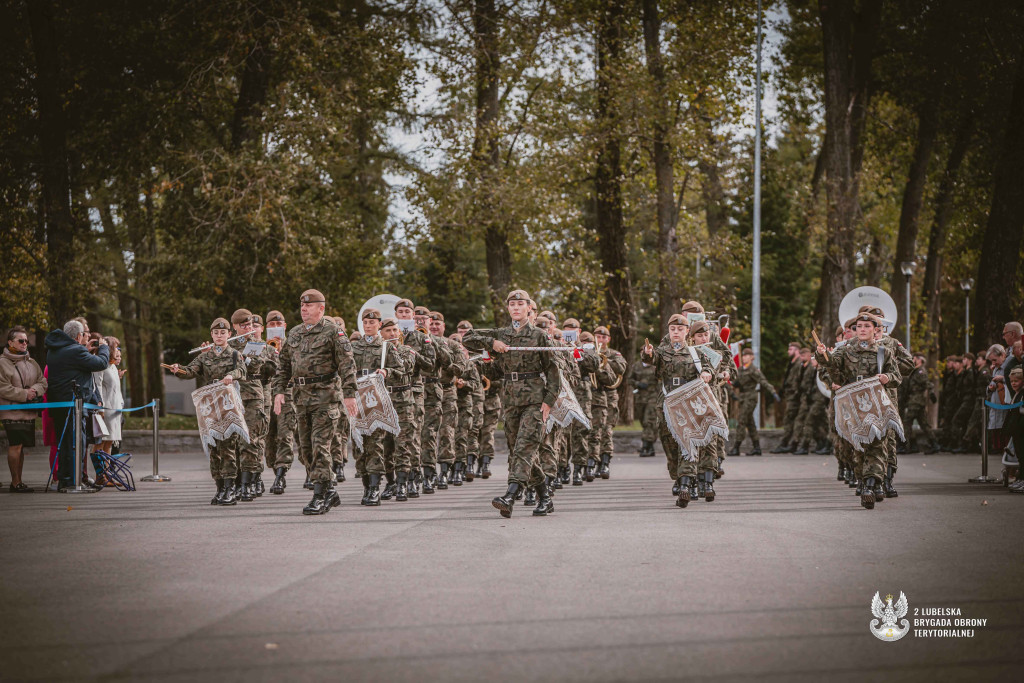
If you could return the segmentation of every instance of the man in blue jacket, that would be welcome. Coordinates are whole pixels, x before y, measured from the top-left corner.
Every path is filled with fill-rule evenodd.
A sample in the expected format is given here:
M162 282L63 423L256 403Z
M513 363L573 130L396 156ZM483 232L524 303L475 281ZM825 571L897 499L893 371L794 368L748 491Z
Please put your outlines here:
M98 351L93 355L85 345L88 337L83 324L76 319L66 323L62 330L52 330L46 338L48 377L49 383L47 396L50 402L66 402L74 400L76 383L80 394L88 401L94 392L92 373L106 369L109 364L109 349L104 338L100 337ZM74 486L74 432L68 420L69 413L73 415L73 408L58 408L51 411L59 441L57 482L59 491Z

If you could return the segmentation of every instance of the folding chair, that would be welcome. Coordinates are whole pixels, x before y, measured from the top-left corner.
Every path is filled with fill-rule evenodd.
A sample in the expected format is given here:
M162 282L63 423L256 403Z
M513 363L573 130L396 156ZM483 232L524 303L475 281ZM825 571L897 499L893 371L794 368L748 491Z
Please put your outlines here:
M98 450L92 454L103 465L103 473L113 484L114 488L121 491L136 491L135 484L130 465L130 461L133 456L129 453L121 453L114 455Z

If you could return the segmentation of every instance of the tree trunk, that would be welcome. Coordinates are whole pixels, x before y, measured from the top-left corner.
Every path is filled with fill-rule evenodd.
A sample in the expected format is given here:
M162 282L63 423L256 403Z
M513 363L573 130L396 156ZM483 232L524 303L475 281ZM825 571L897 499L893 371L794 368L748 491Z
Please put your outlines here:
M669 142L670 117L667 95L667 85L660 41L660 14L657 0L643 0L643 24L647 69L655 85L655 112L653 124L653 145L652 154L656 180L656 198L658 233L659 278L658 282L660 331L666 330L669 317L681 310L682 301L680 295L677 262L678 257L677 220L677 210L674 194L674 181L673 151Z
M983 241L977 278L976 302L974 320L975 338L986 340L999 339L1005 322L1019 320L1013 308L1013 301L1018 292L1017 279L1022 237L1024 233L1024 182L1024 129L1020 126L1024 118L1024 50L1018 56L1011 103L1000 155L995 170L992 204Z
M712 120L703 117L702 124L705 128L704 135L706 142L711 153L710 158L703 155L698 159L698 168L704 179L702 186L702 197L705 207L706 224L709 237L713 239L725 225L725 197L718 167L720 142L715 138Z
M46 235L47 257L47 283L49 290L49 325L51 329L60 327L73 316L79 314L77 303L79 299L74 272L75 253L74 236L75 230L70 201L70 179L68 166L67 123L62 104L58 47L54 24L52 3L48 0L29 0L25 5L30 25L32 44L36 62L36 94L38 103L42 206Z
M880 17L880 0L864 0L859 13L854 14L852 4L838 0L819 0L819 10L823 36L825 118L826 128L823 165L827 200L827 219L828 237L824 252L815 318L818 324L838 321L838 309L843 297L855 284L854 259L854 229L858 214L860 168L863 157L863 130L870 92L870 73L872 53Z
M231 130L231 151L238 151L243 145L256 137L259 128L254 124L261 116L266 99L269 82L269 68L273 52L267 44L269 41L263 34L267 19L262 7L263 2L257 2L250 5L247 21L249 30L253 38L253 43L243 63L238 96L235 105Z
M896 250L893 261L891 283L891 292L902 291L905 279L901 269L901 264L906 261L915 261L920 210L928 175L928 165L932 155L939 127L938 107L931 102L929 106L924 106L920 113L916 144L902 201ZM903 330L912 313L906 309L905 296L893 296L897 303L899 322L892 334L894 338L901 339L905 337Z
M605 274L606 316L614 347L621 350L627 361L627 372L635 357L636 316L632 291L631 275L627 259L626 236L622 204L621 144L617 105L613 92L613 83L622 76L624 13L623 0L607 0L599 13L597 31L597 105L598 153L595 180L595 222L602 269ZM632 421L632 401L628 391L620 394L620 421Z
M127 268L123 258L124 250L118 226L114 222L110 206L104 201L100 201L97 206L103 228L103 235L108 244L112 259L114 278L123 331L124 363L128 370L127 374L129 391L132 406L144 404L144 381L141 342L136 317L136 305L131 293Z

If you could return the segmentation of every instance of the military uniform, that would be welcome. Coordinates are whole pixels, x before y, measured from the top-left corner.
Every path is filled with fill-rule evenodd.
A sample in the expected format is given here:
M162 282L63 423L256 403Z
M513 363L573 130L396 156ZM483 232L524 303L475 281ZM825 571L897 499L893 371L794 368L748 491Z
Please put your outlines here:
M599 384L605 395L603 421L600 427L599 455L600 459L600 474L603 479L609 479L609 466L614 450L613 433L619 419L619 390L617 385L626 372L627 368L627 362L621 353L616 350L605 347L602 352L607 359L607 379L603 380L599 374ZM607 334L607 329L601 333ZM604 328L598 328L599 332Z
M655 371L653 366L638 361L633 366L630 372L629 384L634 388L634 414L642 424L641 446L640 457L654 456L654 443L657 439L659 414L657 407L657 399L658 387L655 377Z
M242 353L248 342L247 337L229 342L229 345L241 355L246 366L246 379L240 381L238 387L242 399L246 422L250 435L250 443L240 445L239 456L239 467L241 471L242 495L240 499L244 501L251 500L257 495L256 491L251 490L255 481L255 475L261 473L263 469L261 450L269 428L269 418L264 398L264 385L262 379L264 372L273 373L276 369L276 354L265 343L257 354L247 356Z
M602 369L600 359L594 347L592 336L587 332L581 333L578 347L582 356L577 366L580 376L579 382L573 389L576 398L591 425L589 429L580 422L575 421L569 426L568 445L569 458L573 466L572 481L573 486L581 486L585 478L592 481L593 477L592 469L594 462L594 441L592 437L594 430L594 416L593 407L595 395L601 393L595 386L597 382L597 373ZM574 319L567 319L563 324L564 329L579 329L579 323ZM567 472L563 471L561 480L565 481Z
M991 369L987 364L981 368L975 368L971 395L973 404L962 441L962 450L969 452L977 448L984 433L981 422L982 414L982 400L986 398L988 393L988 387L991 382Z
M791 452L796 449L798 435L795 434L796 420L801 406L801 381L803 374L803 364L797 355L789 364L786 371L781 389L781 394L785 401L784 428L782 440L778 448L773 451L779 453Z
M394 340L388 342L387 356L385 360L386 377L385 382L398 418L400 429L398 435L382 431L381 436L385 472L389 480L395 482L394 499L400 502L417 496L411 476L418 468L414 451L418 433L416 418L418 405L413 390L413 379L416 367L416 354L404 344Z
M452 342L460 346L460 355L463 359L465 370L460 378L462 386L456 386L458 416L455 440L455 460L457 472L465 477L468 481L472 481L473 475L471 471L473 463L469 462L469 455L475 455L478 448L477 433L474 427L476 419L475 413L476 391L481 384L477 367L475 362L466 362L465 357L462 353L461 344L457 335L453 335Z
M803 381L801 387L802 401L807 407L802 421L800 434L796 435L798 446L796 453L805 454L814 449L821 450L828 430L827 423L827 411L829 400L820 392L817 382L821 368L812 362L804 372Z
M439 376L442 393L442 407L438 443L438 462L441 472L438 488L446 489L450 479L453 485L462 485L462 472L455 476L455 436L458 423L458 398L454 380L466 370L460 347L449 339L444 339L454 362L447 368L442 370Z
M332 321L322 318L313 325L299 324L290 330L279 357L279 367L273 383L275 397L279 394L283 395L291 382L295 408L300 453L309 464L310 478L314 485L314 499L303 512L307 514L322 514L338 502L335 494L327 495L333 477L330 448L337 422L341 417L342 399L356 399L355 367L350 340L338 334L338 328ZM323 294L309 289L301 298L302 303L323 303Z
M769 393L778 396L774 388L766 379L760 369L751 363L748 367L740 367L733 372L733 389L738 393L739 413L737 417L737 431L731 454L738 455L740 446L749 431L753 447L750 455L761 455L758 433L754 417L760 389L767 389Z
M397 322L402 329L402 345L414 353L415 366L411 376L412 419L409 423L410 429L406 437L410 440L401 439L402 443L407 443L409 466L405 471L413 476L409 480L408 487L413 497L418 495L416 479L421 469L421 431L425 416L424 383L422 379L422 372L432 373L436 362L436 350L430 334L424 330L416 328L409 329L406 321L401 320ZM411 301L404 299L395 304L396 310L405 307L412 311L416 310Z
M933 393L932 387L926 368L922 365L911 373L903 384L908 387L904 424L905 435L909 438L912 433L914 422L916 421L925 439L925 453L933 453L937 448L935 437L928 420L927 411L928 402Z
M435 350L435 362L432 370L422 372L424 405L424 416L420 440L421 450L420 450L424 481L423 493L433 493L436 482L436 471L438 460L438 441L442 421L443 399L443 391L440 375L452 367L453 361L452 352L445 338L431 333L431 342Z
M495 452L494 445L494 435L501 412L501 402L500 395L502 387L502 379L497 371L494 362L481 362L479 370L482 377L487 377L491 386L486 390L483 405L483 414L478 439L480 445L481 475L484 479L490 477L489 465L493 460Z

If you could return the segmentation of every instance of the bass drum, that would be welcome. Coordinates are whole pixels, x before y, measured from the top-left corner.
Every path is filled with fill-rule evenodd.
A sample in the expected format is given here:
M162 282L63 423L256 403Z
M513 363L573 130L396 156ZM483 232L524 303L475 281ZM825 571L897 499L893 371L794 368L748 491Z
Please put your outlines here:
M832 397L830 389L826 385L821 378L820 375L816 375L816 383L819 390L824 397L831 399Z
M838 311L839 319L839 325L844 325L846 321L856 316L862 306L868 305L880 308L883 312L884 335L889 335L898 321L898 310L892 297L886 292L876 287L868 286L862 286L848 292L841 303Z
M381 312L382 320L395 316L395 305L401 298L390 294L380 294L372 297L363 304L360 309L358 314L357 321L359 331L363 334L362 314L368 308L376 308Z

